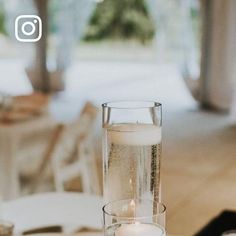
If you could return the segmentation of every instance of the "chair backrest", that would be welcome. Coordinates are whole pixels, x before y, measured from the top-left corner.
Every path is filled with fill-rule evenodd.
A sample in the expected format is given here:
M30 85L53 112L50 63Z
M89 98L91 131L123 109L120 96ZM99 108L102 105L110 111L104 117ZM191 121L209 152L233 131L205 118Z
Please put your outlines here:
M97 171L91 163L96 161L93 152L93 144L91 141L91 135L94 121L96 117L98 110L95 106L90 103L86 103L78 119L69 125L65 126L60 138L56 146L51 159L52 163L55 185L57 191L64 191L64 186L65 182L77 176L82 178L82 186L83 190L90 193L94 192L94 188L91 188L91 185L96 185L96 183L91 183L92 179L88 177L89 168L93 168L94 175L97 175ZM97 177L93 179L97 179Z
M61 226L64 232L73 232L85 227L93 229L102 229L101 209L103 201L102 201L101 197L97 196L79 193L44 193L42 194L37 194L21 198L11 201L3 203L2 210L3 218L14 223L15 227L15 233L20 233L34 229L50 226Z

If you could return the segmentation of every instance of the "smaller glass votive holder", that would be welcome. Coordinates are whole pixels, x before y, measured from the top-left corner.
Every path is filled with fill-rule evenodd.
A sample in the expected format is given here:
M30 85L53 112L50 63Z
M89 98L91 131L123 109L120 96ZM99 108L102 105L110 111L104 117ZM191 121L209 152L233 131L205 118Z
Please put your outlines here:
M0 220L0 236L11 236L13 235L14 225L14 224L8 221L2 220Z
M155 236L166 236L165 224L165 220L166 208L163 204L155 202L149 200L137 199L128 199L126 200L121 200L108 203L103 208L104 232L104 236Z

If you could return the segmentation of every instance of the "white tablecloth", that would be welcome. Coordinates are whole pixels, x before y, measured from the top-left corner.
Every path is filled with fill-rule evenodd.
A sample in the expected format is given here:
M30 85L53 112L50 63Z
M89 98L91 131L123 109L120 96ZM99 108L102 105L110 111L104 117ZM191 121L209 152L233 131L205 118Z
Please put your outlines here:
M101 197L93 195L78 193L45 193L41 194L38 194L25 197L3 203L2 212L3 218L15 224L15 233L20 233L26 230L55 225L62 226L65 233L73 232L85 227L97 230L102 230L102 209L103 201Z

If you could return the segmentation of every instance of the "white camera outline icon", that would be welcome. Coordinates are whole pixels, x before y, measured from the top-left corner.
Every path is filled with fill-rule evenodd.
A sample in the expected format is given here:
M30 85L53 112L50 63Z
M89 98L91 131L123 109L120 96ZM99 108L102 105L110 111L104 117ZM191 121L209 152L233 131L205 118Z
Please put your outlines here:
M19 15L15 20L15 36L18 41L23 42L36 42L40 40L42 36L42 21L40 17L36 15ZM19 20L22 19L26 19L26 20L22 25L20 29L23 34L24 35L29 36L34 34L36 30L36 26L35 25L38 21L38 37L36 38L28 38L26 39L19 37ZM25 29L25 27L28 25L30 25L32 29L30 32L27 32ZM27 21L28 18L32 19L31 21Z

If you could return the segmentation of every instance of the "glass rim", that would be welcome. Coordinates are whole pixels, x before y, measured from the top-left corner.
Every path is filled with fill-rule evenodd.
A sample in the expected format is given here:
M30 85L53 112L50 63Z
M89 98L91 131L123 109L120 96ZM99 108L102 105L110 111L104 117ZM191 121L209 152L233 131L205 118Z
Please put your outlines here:
M165 213L166 211L166 207L163 203L155 201L148 199L125 199L121 200L118 200L109 202L105 204L102 208L103 214L108 215L106 216L114 217L118 219L130 220L137 219L143 220L144 219L150 218L157 217ZM105 209L113 203L123 202L127 202L127 201L131 202L132 200L137 201L142 201L151 202L157 204L157 206L161 206L162 208L162 210L155 214L142 216L132 217L122 216L118 216L106 210L108 209Z
M162 106L162 104L158 102L149 100L121 100L119 101L112 101L103 103L102 106L104 108L121 109L142 109L153 108L157 108Z

